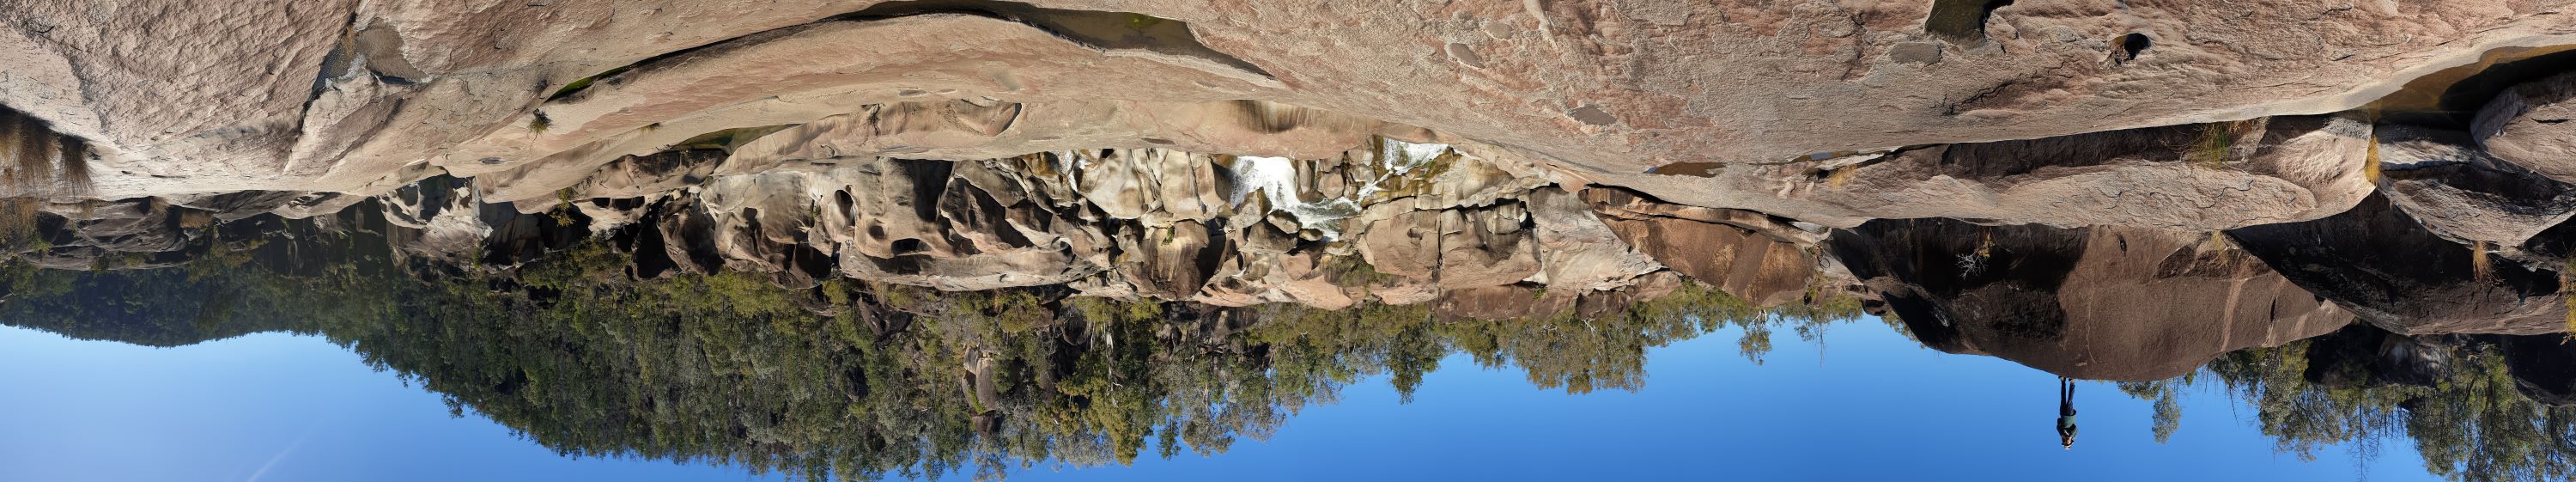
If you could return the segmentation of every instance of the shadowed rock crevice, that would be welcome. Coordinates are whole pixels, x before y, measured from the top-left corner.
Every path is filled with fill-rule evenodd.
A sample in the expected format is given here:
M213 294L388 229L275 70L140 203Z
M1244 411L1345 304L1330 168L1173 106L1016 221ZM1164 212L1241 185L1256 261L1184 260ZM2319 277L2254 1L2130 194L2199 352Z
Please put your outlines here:
M1196 58L1266 76L1271 75L1259 67L1199 43L1188 23L1139 13L1047 8L1026 3L992 0L910 0L883 2L860 11L834 17L828 21L865 21L926 14L949 13L980 15L1027 24L1065 39L1104 49L1144 50L1170 55Z
M2115 54L2119 56L2119 61L2123 63L2136 60L2140 55L2153 46L2153 40L2144 33L2130 33L2121 36L2114 42Z
M859 11L830 17L814 22L865 22L923 15L952 14L977 16L1021 23L1062 39L1104 50L1138 50L1201 60L1265 77L1272 76L1260 67L1200 43L1186 22L1136 13L1046 8L1025 3L991 0L912 0L882 2ZM770 34L814 24L806 24L665 53L565 83L545 98L546 102L568 101L600 82L617 82L619 74L654 68L656 64L703 51L725 48L726 43L765 41Z
M1995 10L2012 4L2014 0L1935 0L1923 27L1925 32L1956 44L1972 47L1984 45L1987 38L1986 28Z

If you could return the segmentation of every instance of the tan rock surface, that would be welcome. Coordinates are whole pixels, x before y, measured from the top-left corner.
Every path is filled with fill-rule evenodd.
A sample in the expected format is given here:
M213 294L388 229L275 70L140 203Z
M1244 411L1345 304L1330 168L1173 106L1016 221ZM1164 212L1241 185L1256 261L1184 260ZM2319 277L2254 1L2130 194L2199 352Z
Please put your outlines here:
M2395 205L2437 235L2465 243L2486 243L2496 246L2516 246L2576 215L2576 185L2541 175L2491 156L2473 146L2467 133L2407 126L2381 126L2376 143L2385 182L2381 192Z
M532 3L431 0L405 2L165 0L141 3L38 2L0 13L0 50L17 69L0 82L0 100L100 145L97 192L113 197L266 189L378 194L439 172L472 177L496 202L543 198L611 162L719 130L780 125L883 125L847 117L898 102L1025 106L1028 133L854 139L845 128L800 132L815 142L773 141L784 152L866 147L947 159L1006 157L1092 141L1107 149L1160 142L1209 153L1309 155L1354 133L1427 128L1440 137L1481 142L1611 184L1629 185L1676 203L1749 209L1841 226L1872 210L2057 224L2139 224L2203 229L2315 218L2349 196L2322 181L2259 174L2117 190L2175 197L2051 215L2098 199L2057 185L2187 177L2174 166L2135 166L1997 192L1937 181L1874 200L1765 202L1799 166L1730 169L1736 180L1620 178L1672 163L1779 163L1812 153L2051 137L2143 127L2339 111L2369 103L2418 75L2469 63L2494 48L2576 43L2559 1L2494 0L2337 6L2270 0L2223 9L2030 0L1995 9L1977 33L1926 25L1932 1L1790 3L1764 6L1618 1L1286 4L1229 0L958 2L941 14L907 3L811 0L744 8L731 2L568 0ZM1249 98L1320 113L1250 117L1331 119L1279 134L1223 126L1227 103ZM1929 198L2034 198L2039 205L1901 207ZM2224 186L2253 196L2205 195ZM2113 42L2134 33L2152 43Z
M2554 179L2566 182L2576 182L2576 126L2564 123L2576 117L2576 74L2562 74L2516 85L2506 89L2477 112L2472 128L2480 146L2497 157Z
M1760 306L1772 306L1798 301L1811 285L1818 264L1801 249L1819 238L1772 218L1748 211L1672 205L1645 199L1627 191L1596 189L1583 193L1613 233L1626 244L1678 272Z

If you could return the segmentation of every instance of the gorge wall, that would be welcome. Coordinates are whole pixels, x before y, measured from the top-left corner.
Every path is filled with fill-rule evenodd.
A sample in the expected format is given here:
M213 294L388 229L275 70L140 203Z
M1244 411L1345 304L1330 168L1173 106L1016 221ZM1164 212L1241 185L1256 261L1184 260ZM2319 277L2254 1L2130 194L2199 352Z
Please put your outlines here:
M415 267L506 272L582 243L606 243L633 257L629 278L737 270L800 289L844 279L955 291L1059 287L1083 296L1241 306L1290 302L1319 308L1432 304L1455 316L1495 319L1578 311L1704 284L1762 307L1855 295L1940 349L1988 353L2062 373L2121 380L2171 376L2231 350L2285 343L2360 323L2398 334L2544 335L2567 327L2566 275L2576 244L2575 128L2564 123L2576 95L2576 26L2556 0L2306 2L1862 0L1784 2L1558 1L605 1L41 2L0 0L1 248L29 264L66 269L162 267L252 241L242 230L302 219L321 233L379 232ZM2142 311L2161 297L2226 300Z

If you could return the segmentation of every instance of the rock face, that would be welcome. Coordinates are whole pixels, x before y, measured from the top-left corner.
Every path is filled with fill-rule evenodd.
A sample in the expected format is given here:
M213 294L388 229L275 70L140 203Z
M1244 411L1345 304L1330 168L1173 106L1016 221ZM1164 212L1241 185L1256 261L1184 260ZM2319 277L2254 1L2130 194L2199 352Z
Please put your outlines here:
M2389 201L2437 235L2460 242L2508 246L2519 245L2576 214L2576 185L2536 174L2513 163L2504 162L2471 145L2465 132L2392 125L2378 128L2376 153L2387 184L2381 191Z
M1800 230L1781 220L1749 211L1680 206L1651 201L1626 191L1595 189L1585 193L1620 239L1671 266L1676 271L1763 307L1798 301L1813 284L1817 264L1804 249L1822 236Z
M1590 176L1597 182L1630 187L1665 200L1690 205L1738 207L1838 227L1850 227L1871 219L1942 217L2063 226L2120 225L2202 230L2315 219L2343 211L2373 190L2364 172L2370 150L2370 125L2339 117L2283 117L2232 123L2147 128L2027 140L1933 146L1840 156L1816 163L1668 165L1651 174Z
M2576 125L2566 125L2566 121L2576 118L2576 75L2576 74L2561 75L2519 84L2505 90L2478 111L2472 126L2479 145L2495 156L2561 182L2576 182Z
M1669 1L1326 2L1321 8L1223 0L1077 0L1029 2L784 1L749 10L730 2L571 0L525 3L169 0L146 4L41 2L0 13L0 62L16 67L0 85L0 103L97 146L95 192L106 198L254 190L379 194L436 173L472 177L492 202L541 200L619 158L651 155L714 132L792 125L748 140L747 159L884 155L962 161L1059 150L1164 147L1215 154L1326 157L1372 133L1454 144L1470 140L1609 183L1669 164L1775 165L1812 154L2049 137L2342 110L2367 104L2421 73L2469 63L2496 47L2563 43L2576 27L2552 12L2564 1L2487 0L2336 7L2267 0L2220 11L2176 5L2043 2L1971 8L1930 1L1724 5ZM2352 198L2318 179L2257 173L2154 191L2176 200L2090 204L2095 198L2060 193L2060 217L2030 205L1934 214L2067 225L2101 223L2218 227L2319 217ZM1788 177L1750 174L1743 182L1645 181L1629 186L1674 203L1753 210L1808 219L1805 212L1751 201ZM1845 210L1871 201L1824 201L1812 221L1853 226ZM2097 172L2094 177L2182 176L2170 166ZM2250 183L2253 197L2188 196L2184 193ZM1934 181L1917 198L1982 192ZM2207 212L2249 214L2186 216L2177 206L2215 203ZM2028 186L1994 195L2025 198L2055 188ZM2135 210L2143 221L2103 218Z
M385 236L409 265L505 270L588 241L639 254L631 277L731 270L802 288L842 279L953 290L1046 287L1092 296L1239 305L1293 302L1325 308L1434 302L1449 317L1586 316L1696 280L1763 307L1857 286L1872 293L1928 343L1945 350L1993 354L2063 374L2133 381L2170 376L2228 350L2282 343L2360 321L2400 336L2454 333L2537 335L2565 327L2560 281L2576 251L2575 75L2537 57L2576 46L2568 0L2474 0L2326 5L2284 0L2243 0L2221 10L2168 2L1920 0L1711 3L1657 0L1251 2L1242 0L785 0L758 5L700 0L157 1L14 3L0 18L0 251L48 268L155 267L253 242L236 230L283 225ZM2452 105L2453 98L2500 88L2484 105Z
M1225 305L1291 302L1338 309L1367 301L1407 304L1431 301L1451 291L1503 286L1550 287L1569 295L1624 289L1663 269L1661 263L1625 244L1581 199L1504 165L1435 145L1372 140L1380 148L1355 150L1317 161L1211 155L1164 149L1062 151L974 162L858 157L783 161L699 154L628 157L572 190L573 206L605 234L637 222L673 269L701 272L725 270L777 273L781 282L807 286L835 277L958 290L1063 285L1088 295L1197 301ZM663 193L634 190L637 186L677 186ZM729 175L742 162L769 166Z
M2431 233L2384 198L2375 195L2348 212L2317 221L2251 227L2228 231L2226 236L2300 286L2343 305L2366 321L2392 332L2408 335L2447 333L2534 334L2557 332L2565 327L2566 310L2558 274L2503 260L2485 249L2463 245Z
M1836 235L1827 243L1851 271L1884 299L1890 309L1925 345L1948 352L1989 354L2069 377L2145 382L2180 376L2225 353L2252 347L2273 346L2330 332L2350 322L2353 315L2295 285L2254 258L2208 236L2185 232L2130 228L2059 229L2031 226L1988 227L1947 220L1877 221Z

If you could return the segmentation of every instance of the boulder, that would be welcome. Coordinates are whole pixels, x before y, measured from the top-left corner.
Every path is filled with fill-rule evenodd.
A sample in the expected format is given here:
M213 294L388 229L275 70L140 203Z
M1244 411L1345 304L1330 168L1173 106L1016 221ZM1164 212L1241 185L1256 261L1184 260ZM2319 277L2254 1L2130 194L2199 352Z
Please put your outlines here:
M2274 346L2334 331L2350 322L2353 315L2297 286L2259 260L2210 235L2183 231L2109 227L2066 229L2027 225L1982 226L1954 220L1921 219L1877 221L1835 234L1827 244L1920 342L1939 351L1992 355L2063 376L2100 380L2151 381L2185 375L2223 354L2248 348Z
M2576 214L2576 184L2541 176L2512 163L2503 162L2477 148L2464 132L2397 125L2384 125L2377 129L2377 152L2385 183L2381 192L2393 204L2434 234L2459 242L2507 246L2519 245Z
M2518 84L2504 90L2477 111L2470 127L2478 145L2495 157L2558 181L2576 183L2576 126L2565 123L2576 118L2576 73L2567 73Z
M2438 236L2400 210L2385 197L2374 195L2348 212L2315 221L2248 227L2226 231L2228 238L2300 286L2353 312L2362 320L2401 335L2457 333L2517 334L2553 333L2564 329L2566 308L2558 273L2503 261L2499 255Z

